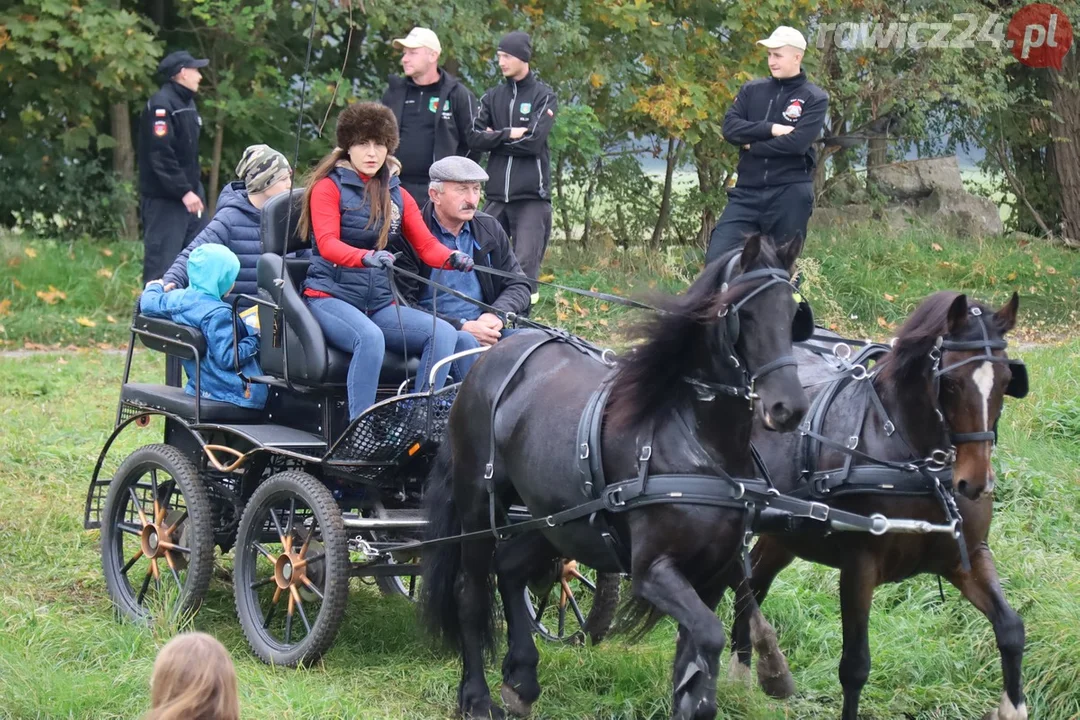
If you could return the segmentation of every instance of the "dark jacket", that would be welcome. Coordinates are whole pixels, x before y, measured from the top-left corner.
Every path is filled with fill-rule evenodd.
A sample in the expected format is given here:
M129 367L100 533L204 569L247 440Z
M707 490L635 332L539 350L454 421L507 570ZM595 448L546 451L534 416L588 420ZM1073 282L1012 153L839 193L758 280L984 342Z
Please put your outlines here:
M363 312L371 314L391 304L394 300L386 268L346 267L332 263L319 255L317 246L312 237L312 257L303 288L325 293L349 303ZM328 174L340 190L341 228L341 240L353 247L369 250L375 249L379 236L379 226L366 228L370 215L370 206L365 200L366 186L354 170L338 167ZM392 174L389 183L393 214L389 234L389 244L401 237L402 199L399 178Z
M557 111L557 99L553 90L531 72L519 82L510 79L485 93L480 102L480 111L474 127L476 131L470 144L473 151L490 151L487 169L490 178L486 186L486 199L504 202L517 200L538 199L551 201L549 134L554 124ZM526 135L517 140L510 140L511 127L527 127Z
M470 141L478 111L477 101L472 92L454 76L440 68L439 73L437 111L432 114L435 131L435 138L433 162L449 156L459 155L479 159L480 153L470 153ZM390 76L389 87L380 102L392 110L400 128L408 85L416 85L410 77ZM401 143L409 142L407 138L402 137ZM423 198L416 198L420 203Z
M202 123L194 102L194 93L171 80L151 97L144 108L140 122L138 149L139 175L139 187L141 196L180 200L188 191L200 193L200 172L198 155L199 139Z
M520 275L520 280L501 277L480 272L476 273L481 289L481 301L502 311L518 314L524 314L531 306L530 286L513 252L508 236L499 221L490 215L477 211L468 228L479 246L473 256L476 266L489 267ZM410 244L400 237L388 249L401 255L395 262L395 266L430 279L431 268L421 261ZM412 306L418 306L421 298L422 287L419 281L398 274L395 279L403 299ZM433 203L427 203L422 212L426 224L437 237ZM462 324L461 318L440 315L438 315L460 331Z
M261 210L254 207L248 199L248 195L243 181L235 181L225 186L219 197L215 214L207 226L180 254L163 277L164 284L174 283L178 287L188 286L187 260L190 253L197 247L206 243L215 243L223 245L236 254L240 261L240 269L233 292L237 294L258 295L256 271L257 261L262 252L260 233ZM241 310L248 307L253 303L240 301Z
M813 182L816 154L812 142L819 138L827 115L828 94L807 80L804 72L795 77L779 80L772 77L750 81L742 86L732 106L725 116L722 128L725 140L741 147L737 183L737 187L771 187L800 182ZM773 123L794 126L795 130L785 136L773 137L770 128Z

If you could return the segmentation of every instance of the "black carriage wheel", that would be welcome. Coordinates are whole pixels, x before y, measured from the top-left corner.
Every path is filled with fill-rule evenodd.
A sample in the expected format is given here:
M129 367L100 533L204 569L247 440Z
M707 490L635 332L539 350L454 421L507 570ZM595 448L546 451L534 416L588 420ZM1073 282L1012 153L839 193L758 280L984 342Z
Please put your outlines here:
M191 462L176 448L161 443L141 447L126 458L111 481L106 499L101 534L102 562L107 590L119 613L129 619L144 620L161 611L174 616L197 609L207 591L214 564L214 549L210 505L206 490Z
M374 580L382 595L389 597L403 597L412 602L418 602L420 594L421 574L405 575L376 576ZM405 537L395 538L393 534L376 531L368 533L370 540L378 543L395 542L404 543L422 539L421 537ZM419 569L420 559L419 554L412 554L407 557L398 557L388 551L386 565L407 565Z
M329 490L314 477L300 471L286 471L271 476L258 487L246 504L239 526L234 563L234 589L238 619L254 653L266 663L291 667L316 661L332 644L342 622L347 602L349 558L348 547L341 511Z
M610 629L619 601L621 577L616 573L602 573L580 565L576 561L561 559L551 579L545 585L547 589L530 587L525 590L526 604L536 633L547 640L572 644L584 644L586 637L593 646L602 641Z

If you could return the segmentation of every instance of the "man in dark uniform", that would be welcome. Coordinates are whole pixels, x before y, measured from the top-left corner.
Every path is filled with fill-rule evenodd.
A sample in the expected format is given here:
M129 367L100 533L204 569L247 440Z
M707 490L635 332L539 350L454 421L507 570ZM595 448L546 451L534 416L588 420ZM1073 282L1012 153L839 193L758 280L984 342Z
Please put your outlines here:
M814 202L813 182L816 157L812 144L821 134L828 108L828 94L808 81L800 64L807 45L802 33L792 27L780 26L769 38L757 42L767 48L771 77L751 81L743 85L724 119L722 130L726 140L741 147L736 186L728 191L729 201L711 235L706 259L707 263L742 244L748 235L761 232L782 245L801 234L804 238Z
M446 157L469 154L469 142L477 112L477 101L471 91L456 78L438 65L442 45L435 33L427 28L416 27L404 38L395 39L392 46L403 51L402 59L403 77L393 76L381 102L393 111L399 126L400 145L395 155L402 165L400 176L401 183L422 209L428 200L429 169L434 162Z
M198 69L207 66L208 60L195 58L185 50L168 54L158 66L158 73L168 80L147 102L140 122L138 151L141 210L145 248L143 282L161 278L184 247L199 233L209 220L205 212L205 197L200 178L198 147L202 121L193 102L202 77Z
M514 252L529 279L537 279L550 235L552 224L549 136L555 120L557 101L554 91L531 72L529 66L532 50L530 36L523 32L510 32L498 44L497 60L506 82L488 91L482 98L470 145L473 151L490 151L487 169L490 178L486 185L486 204L483 211L498 219L512 240ZM530 302L534 304L540 299L533 284Z

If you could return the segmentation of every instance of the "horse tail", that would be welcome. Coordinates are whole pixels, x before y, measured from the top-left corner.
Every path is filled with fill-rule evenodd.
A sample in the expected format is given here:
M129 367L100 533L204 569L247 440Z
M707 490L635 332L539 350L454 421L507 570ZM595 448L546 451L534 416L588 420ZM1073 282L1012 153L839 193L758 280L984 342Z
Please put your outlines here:
M420 598L420 609L422 621L433 638L450 649L460 650L462 638L459 619L456 586L461 570L461 543L446 542L424 549L422 553L422 578ZM428 522L425 537L427 541L454 536L461 533L462 525L453 493L453 459L450 444L445 438L438 450L427 481L424 503Z

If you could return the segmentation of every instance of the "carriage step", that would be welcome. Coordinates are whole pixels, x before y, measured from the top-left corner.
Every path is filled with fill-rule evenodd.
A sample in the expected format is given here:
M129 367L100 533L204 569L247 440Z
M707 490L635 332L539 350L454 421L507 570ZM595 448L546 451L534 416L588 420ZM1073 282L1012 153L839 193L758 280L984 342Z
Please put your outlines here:
M242 425L230 425L230 430L248 438L258 445L265 447L295 450L304 449L321 452L325 451L326 445L324 439L317 435L285 426L274 424Z
M427 519L422 517L400 518L389 517L383 518L366 518L347 512L343 517L344 528L355 530L419 529L425 528L428 524Z

